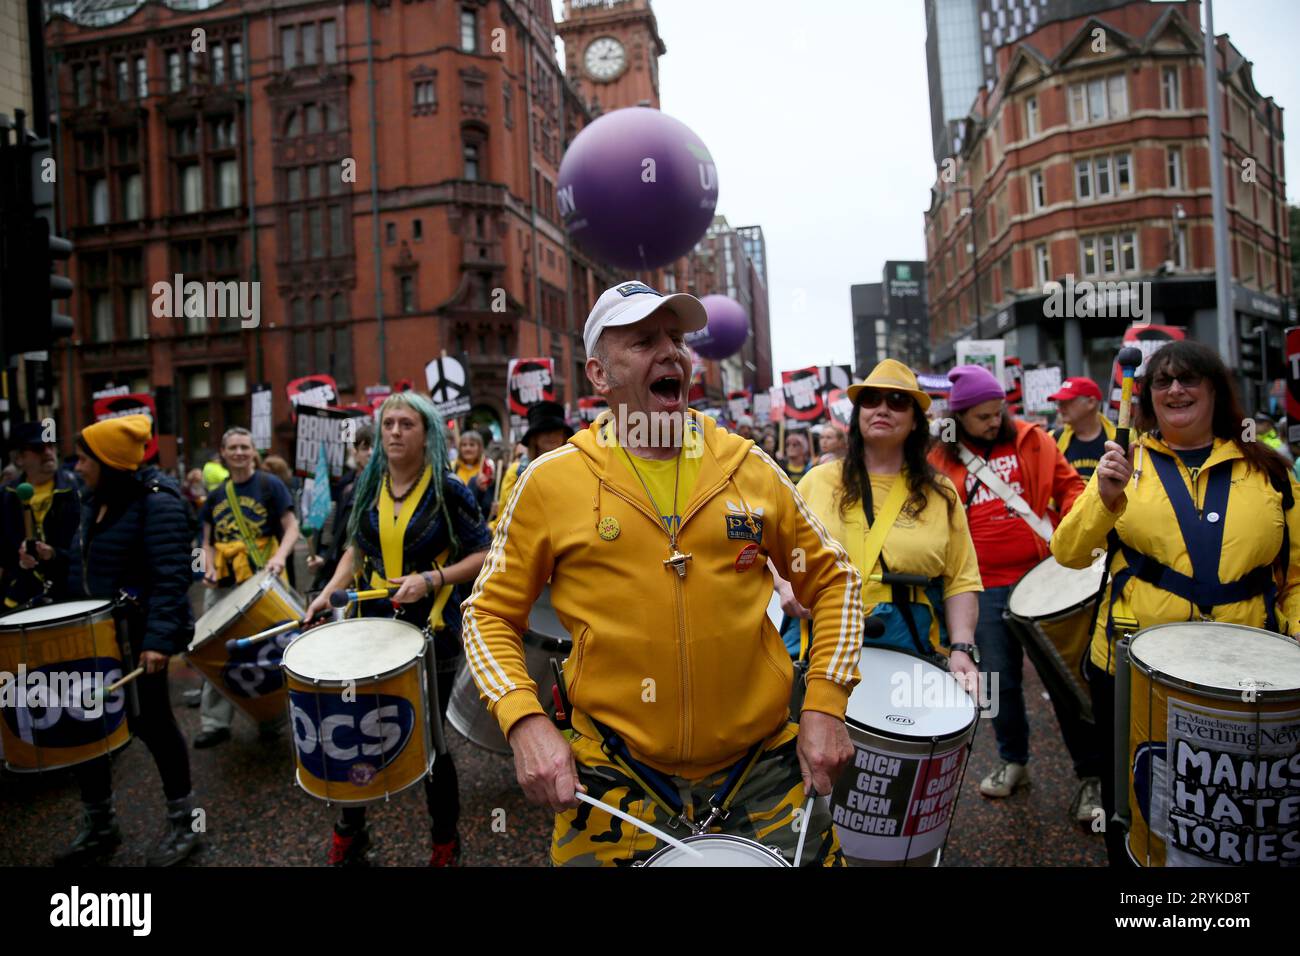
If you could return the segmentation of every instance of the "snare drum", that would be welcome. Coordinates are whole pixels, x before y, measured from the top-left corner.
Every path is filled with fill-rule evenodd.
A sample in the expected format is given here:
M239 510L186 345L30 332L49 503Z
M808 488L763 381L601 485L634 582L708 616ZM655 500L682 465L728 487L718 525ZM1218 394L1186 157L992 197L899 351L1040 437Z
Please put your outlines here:
M122 677L124 669L110 600L80 600L19 611L0 617L0 671L14 676L0 687L0 734L6 767L17 772L35 772L72 766L112 752L130 742L130 733L126 717L126 689L117 690L98 706L90 695Z
M1067 702L1084 721L1093 722L1090 693L1084 669L1090 643L1095 611L1105 576L1106 555L1101 555L1089 568L1067 569L1050 556L1031 569L1010 592L1007 608L1009 626L1024 646L1041 678L1058 701Z
M261 723L279 717L285 708L285 686L280 667L283 651L299 633L295 630L233 652L227 650L225 641L249 636L292 620L301 621L306 609L298 594L268 571L261 571L235 588L196 621L194 638L186 655L187 661L207 678L219 692L256 722Z
M311 795L331 803L362 804L385 799L419 782L430 772L434 759L427 680L427 637L411 623L381 618L360 618L329 623L307 631L284 650L283 661L294 742L297 784Z
M791 868L790 864L779 851L749 839L729 834L700 834L684 837L680 842L691 847L701 855L697 857L675 846L667 845L646 859L633 865L651 867L746 867Z
M1181 866L1300 865L1300 829L1295 821L1300 789L1300 645L1281 635L1243 626L1210 622L1157 625L1139 632L1129 646L1131 685L1128 714L1119 716L1129 727L1129 803L1132 821L1126 844L1130 857L1140 866Z
M550 604L549 585L539 596L530 613L529 628L523 639L526 666L530 677L537 685L539 700L549 717L554 718L554 695L555 681L551 660L565 661L571 651L572 642ZM468 664L467 654L454 681L447 713L447 720L459 733L476 746L494 753L510 756L512 752L496 721L482 700Z
M927 661L893 649L863 647L859 663L861 680L849 698L845 720L856 753L836 782L831 795L832 818L845 856L850 865L938 865L959 794L979 713L975 703L953 675Z

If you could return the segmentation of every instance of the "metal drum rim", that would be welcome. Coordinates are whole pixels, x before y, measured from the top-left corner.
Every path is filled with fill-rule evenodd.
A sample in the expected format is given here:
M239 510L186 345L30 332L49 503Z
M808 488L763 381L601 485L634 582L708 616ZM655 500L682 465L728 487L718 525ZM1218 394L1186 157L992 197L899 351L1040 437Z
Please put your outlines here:
M700 842L716 843L723 842L740 845L752 849L756 848L779 863L769 868L793 868L791 864L780 854L758 841L734 834L724 833L704 833L685 836L678 841L687 845ZM670 844L662 847L641 863L643 867L649 866L657 859L680 851Z
M1152 682L1166 687L1191 691L1201 696L1215 700L1242 702L1242 692L1249 688L1242 687L1235 692L1224 688L1210 688L1159 670L1143 661L1133 653L1134 646L1143 635L1162 628L1182 627L1199 622L1170 622L1142 629L1129 641L1128 658L1132 667ZM1300 702L1300 688L1281 690L1258 687L1252 689L1256 702L1279 703ZM1207 622L1217 626L1238 629L1274 638L1292 645L1291 638L1265 630L1227 622Z
M111 600L85 599L85 601L67 602L58 602L44 607L56 607L61 604L74 603L99 603L99 608L61 617L21 624L4 624L4 618L35 609L14 610L8 615L0 616L0 635L5 634L31 632L55 626L65 625L74 621L87 620L91 622L112 618L114 604Z
M1015 593L1038 568L1043 566L1052 561L1065 570L1079 572L1089 571L1093 569L1093 565L1083 569L1067 568L1050 555L1037 563L1007 594L1007 613L1022 620L1029 621L1050 621L1058 618L1067 617L1077 613L1099 598L1105 586L1107 576L1104 569L1099 577L1097 590L1086 598L1064 610L1054 611L1049 614L1036 617L1029 617L1011 612L1011 606Z
M326 679L306 678L287 664L287 651L304 638L336 625L367 620L362 617L340 621L332 621L300 634L286 649L279 666L289 675L300 682L317 686L340 687L364 681L375 681L387 679L403 672L416 662L423 660L430 640L428 633L409 622L398 620L394 618L377 618L372 620L391 622L402 625L416 631L421 637L421 645L416 655L402 664L376 675L366 675L354 678Z
M195 621L195 639L186 650L186 654L198 651L213 641L220 639L222 635L239 621L269 593L279 585L278 595L282 598L291 598L299 604L305 612L305 604L298 593L280 580L277 576L267 576L255 591L255 596L244 604L238 606L238 611L221 630L214 630L201 640L197 640L198 626L203 618L217 609L219 605L209 609ZM235 587L237 588L256 578L250 578ZM224 600L234 597L233 588L231 593Z

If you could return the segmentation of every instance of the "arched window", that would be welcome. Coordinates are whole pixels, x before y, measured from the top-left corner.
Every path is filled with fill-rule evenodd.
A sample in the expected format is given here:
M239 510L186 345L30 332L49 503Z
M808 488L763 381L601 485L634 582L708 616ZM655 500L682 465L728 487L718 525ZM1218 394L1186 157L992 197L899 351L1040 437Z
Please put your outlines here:
M482 176L481 147L478 142L466 141L463 146L464 166L463 179L477 182Z

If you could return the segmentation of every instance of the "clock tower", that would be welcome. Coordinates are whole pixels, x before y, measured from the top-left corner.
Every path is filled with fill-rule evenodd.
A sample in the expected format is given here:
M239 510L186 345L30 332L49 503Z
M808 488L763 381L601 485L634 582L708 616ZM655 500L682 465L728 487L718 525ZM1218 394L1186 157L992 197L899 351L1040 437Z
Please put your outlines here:
M642 105L659 109L658 58L667 51L658 31L650 0L564 0L564 19L556 24L556 32L565 43L566 74L582 98L595 111L606 112L619 108Z

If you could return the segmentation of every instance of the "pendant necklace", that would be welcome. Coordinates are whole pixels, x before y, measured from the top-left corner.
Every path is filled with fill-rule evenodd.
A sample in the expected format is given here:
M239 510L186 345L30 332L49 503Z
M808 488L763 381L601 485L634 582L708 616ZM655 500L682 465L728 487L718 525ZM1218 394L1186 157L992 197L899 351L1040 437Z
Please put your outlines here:
M663 512L657 504L648 486L632 458L626 449L622 449L633 471L641 482L660 521L669 537L670 557L662 562L664 566L676 570L679 578L684 579L687 568L686 562L693 559L692 553L681 553L676 545L680 523L680 516L677 509L677 498L680 474L681 448L676 459L673 496L673 515L669 521L664 521Z

